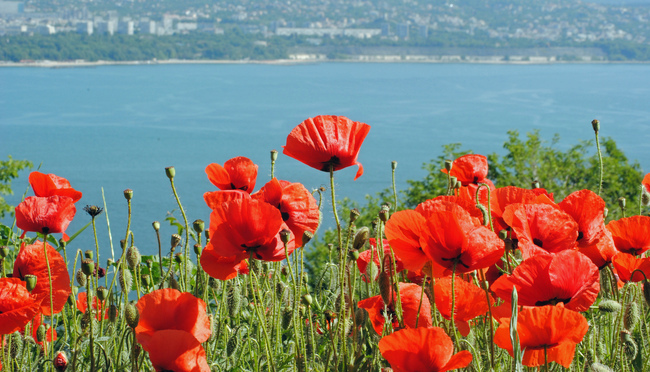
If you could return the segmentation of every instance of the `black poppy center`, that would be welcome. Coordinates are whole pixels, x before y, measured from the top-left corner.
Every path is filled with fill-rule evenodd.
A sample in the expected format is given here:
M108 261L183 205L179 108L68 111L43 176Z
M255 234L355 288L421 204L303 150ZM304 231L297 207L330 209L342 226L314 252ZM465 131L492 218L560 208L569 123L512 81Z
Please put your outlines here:
M476 175L473 179L472 183L474 184L478 184L479 180L479 179Z
M584 238L584 236L583 232L579 232L578 234L577 241L579 241Z
M247 191L248 187L249 186L245 185L241 187L237 187L232 183L231 182L230 186L232 190L238 190Z
M463 266L468 269L469 269L469 266L464 263L461 258L462 254L462 253L457 256L452 258L442 258L443 261L451 261L452 264L456 264L457 265L459 264Z
M534 306L556 305L559 303L567 304L571 300L570 298L566 299L562 299L554 298L549 300L543 301L537 301Z
M323 165L324 166L320 169L323 171L325 171L329 172L331 167L334 166L334 169L336 166L341 164L340 160L337 156L333 156L327 161L322 163Z
M536 238L534 238L533 241L534 244L540 247L543 247L543 243L540 239Z

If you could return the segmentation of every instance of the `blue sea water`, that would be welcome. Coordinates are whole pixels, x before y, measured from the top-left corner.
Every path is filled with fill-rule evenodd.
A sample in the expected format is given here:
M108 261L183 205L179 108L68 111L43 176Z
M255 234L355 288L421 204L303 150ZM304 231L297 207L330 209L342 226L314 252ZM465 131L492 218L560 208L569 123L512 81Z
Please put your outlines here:
M205 165L242 155L250 158L260 166L256 190L270 178L269 150L282 148L291 129L306 118L321 114L339 114L373 126L358 156L366 171L362 177L353 182L356 167L337 172L337 194L359 200L390 185L391 161L397 161L397 187L406 188L406 180L423 178L422 164L438 155L443 144L458 142L478 153L501 152L510 128L524 133L538 128L549 141L555 132L561 136L560 149L594 137L590 122L594 117L601 121L602 135L613 137L630 158L638 160L646 172L650 169L650 64L572 64L530 65L330 63L295 65L226 64L185 65L111 66L80 68L0 68L0 158L30 159L37 165L42 163L41 171L66 177L84 196L78 204L79 213L67 232L73 233L90 219L80 208L87 204L102 205L101 187L105 192L116 254L126 229L126 203L121 192L128 187L134 190L132 227L137 245L145 255L157 252L151 221L163 221L167 212L177 209L164 169L167 165L176 167L176 183L190 221L199 218L209 221L209 209L203 204L202 193L214 190L204 174ZM329 183L328 175L280 154L275 176L315 188ZM7 199L15 206L28 185L26 173L14 182L15 195ZM100 242L103 258L110 252L104 219L100 228ZM95 247L87 231L74 246L83 250ZM163 222L163 242L176 230ZM331 215L324 222L331 225Z

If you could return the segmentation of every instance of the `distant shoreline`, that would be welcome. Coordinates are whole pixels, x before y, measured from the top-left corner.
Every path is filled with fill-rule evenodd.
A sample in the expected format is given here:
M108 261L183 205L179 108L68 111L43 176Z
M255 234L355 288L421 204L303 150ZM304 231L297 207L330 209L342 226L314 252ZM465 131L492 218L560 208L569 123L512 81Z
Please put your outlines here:
M257 64L280 65L296 65L334 62L335 63L396 63L467 64L499 64L522 65L563 64L645 64L649 61L610 61L606 60L590 61L579 60L574 61L509 60L478 60L474 59L466 60L420 59L403 59L389 58L395 56L372 56L378 58L356 59L330 59L314 58L292 59L264 60L186 60L182 59L135 61L86 61L82 60L76 61L30 61L12 62L0 61L0 67L27 67L50 68L65 68L111 66L169 65L178 64Z

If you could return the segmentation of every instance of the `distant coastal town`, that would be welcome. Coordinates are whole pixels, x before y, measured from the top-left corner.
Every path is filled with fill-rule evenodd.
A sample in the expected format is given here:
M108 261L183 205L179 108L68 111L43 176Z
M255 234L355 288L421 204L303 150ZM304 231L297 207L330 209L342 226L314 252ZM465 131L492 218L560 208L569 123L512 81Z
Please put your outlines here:
M628 61L650 61L650 6L637 4L623 5L607 5L575 0L560 2L545 0L531 2L520 0L504 0L487 3L475 0L413 1L356 1L330 0L273 2L269 0L246 2L232 0L144 1L26 0L0 2L0 62L51 61L66 62L192 60L281 60L306 61L343 60L385 62L446 62L525 63ZM84 45L85 54L73 50L75 45Z

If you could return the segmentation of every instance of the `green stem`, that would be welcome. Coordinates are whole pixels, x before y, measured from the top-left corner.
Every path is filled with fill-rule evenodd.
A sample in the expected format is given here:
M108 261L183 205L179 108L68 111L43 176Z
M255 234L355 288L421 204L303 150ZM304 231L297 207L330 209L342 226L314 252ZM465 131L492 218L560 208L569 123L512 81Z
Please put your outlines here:
M49 292L50 306L50 325L53 333L56 328L54 315L53 304L53 289L51 269L48 255L47 250L47 238L48 234L46 232L44 235L44 242L43 246L48 275ZM53 348L50 344L49 352L51 360L53 358ZM46 336L45 342L47 342L47 334ZM54 341L52 338L52 345Z
M275 371L275 365L271 351L271 344L269 335L267 329L266 325L266 321L260 308L263 307L261 294L259 297L259 302L256 295L258 292L257 278L253 269L251 269L249 274L249 278L251 293L253 297L254 307L257 317L263 332L265 344L265 351L267 355L267 359L268 365L272 371ZM253 252L251 252L249 262L253 263Z
M96 260L98 269L99 269L100 263L99 246L95 221L95 217L93 216L91 220L96 249Z
M457 346L458 340L458 338L455 325L455 290L455 278L457 262L454 262L452 270L451 285L452 299L450 319L451 319L451 325L452 331L454 334L454 342Z
M338 238L339 245L342 249L343 242L342 235L342 229L340 221L337 213L335 193L334 172L334 165L330 165L330 184L332 204L334 217L336 222Z
M598 131L595 131L595 135L597 151L599 160L599 181L598 194L600 197L602 190L603 178L604 168L602 154L599 143L599 140Z
M396 187L395 176L395 172L397 164L397 163L398 162L394 161L390 164L392 164L392 188L394 200L394 211L398 211L398 201Z
M189 226L187 218L179 197L175 187L173 178L170 178L171 187L177 203L179 207L184 221L185 227L185 242L184 247L183 270L183 276L184 290L188 292L189 283L188 285L187 260L188 256L189 236Z
M424 291L427 280L427 275L425 274L423 280L421 294L418 306L417 316L416 319L415 328L417 328L418 327L420 314L422 304L424 295Z
M86 287L87 293L87 313L89 316L89 327L90 347L91 367L90 371L93 372L95 371L95 363L94 344L93 323L94 323L92 307L92 286L91 284L92 280L92 276L87 276L87 283Z

